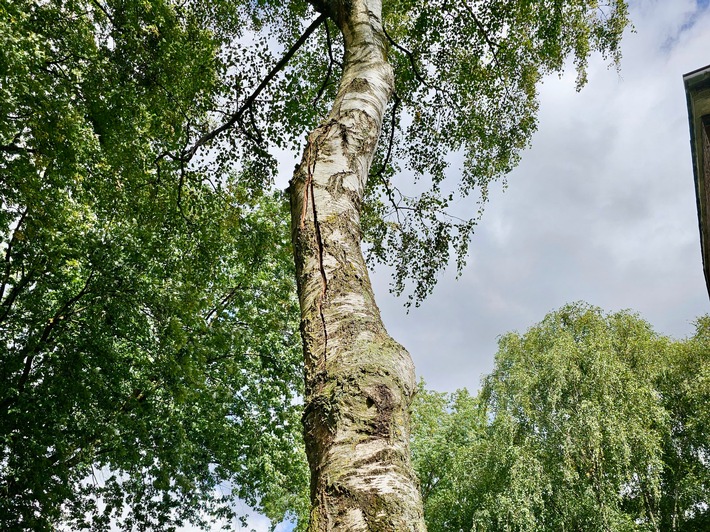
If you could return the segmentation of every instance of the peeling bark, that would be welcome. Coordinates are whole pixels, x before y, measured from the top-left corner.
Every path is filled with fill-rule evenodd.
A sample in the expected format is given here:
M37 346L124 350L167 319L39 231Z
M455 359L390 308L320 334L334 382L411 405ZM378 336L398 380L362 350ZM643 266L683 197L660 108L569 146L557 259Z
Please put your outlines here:
M380 317L361 250L360 208L385 109L393 91L393 72L386 60L384 35L381 24L381 2L377 0L353 0L341 3L331 2L319 6L334 20L343 33L345 45L344 71L333 108L323 123L309 135L305 152L290 186L293 237L301 314L301 329L304 347L306 389L304 423L306 444L311 473L312 508L309 531L425 531L417 481L409 458L409 407L416 385L413 365L408 352L387 334Z

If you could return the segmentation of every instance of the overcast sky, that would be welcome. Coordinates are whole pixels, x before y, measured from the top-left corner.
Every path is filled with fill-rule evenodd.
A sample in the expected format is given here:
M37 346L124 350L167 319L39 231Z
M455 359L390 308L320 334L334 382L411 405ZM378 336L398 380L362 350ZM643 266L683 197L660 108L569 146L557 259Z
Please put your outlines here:
M373 275L378 302L390 333L412 353L419 374L433 390L450 391L463 387L477 389L482 375L492 370L498 335L511 331L522 332L565 303L582 300L607 310L634 309L659 332L680 338L693 334L693 319L710 311L710 303L703 279L689 137L687 110L682 74L710 64L710 13L707 0L645 0L631 3L631 16L636 32L625 35L620 74L597 56L590 63L588 84L579 94L574 90L575 72L548 78L540 88L539 128L519 167L509 176L507 190L494 192L471 244L471 255L463 275L457 282L452 271L443 276L431 297L407 315L401 300L388 295L388 278L383 271Z

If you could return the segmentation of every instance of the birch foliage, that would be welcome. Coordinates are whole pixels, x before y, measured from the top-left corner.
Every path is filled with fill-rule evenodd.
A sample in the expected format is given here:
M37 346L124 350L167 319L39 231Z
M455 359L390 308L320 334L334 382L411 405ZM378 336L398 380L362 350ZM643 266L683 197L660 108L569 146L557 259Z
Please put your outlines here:
M698 319L696 336L677 342L653 333L648 323L628 312L605 314L593 307L579 304L562 307L522 334L510 333L501 337L494 371L484 379L482 391L474 399L461 391L450 398L431 392L424 392L415 405L413 450L425 501L425 514L429 530L702 530L707 526L710 468L707 459L710 441L701 425L707 421L708 378L707 318Z

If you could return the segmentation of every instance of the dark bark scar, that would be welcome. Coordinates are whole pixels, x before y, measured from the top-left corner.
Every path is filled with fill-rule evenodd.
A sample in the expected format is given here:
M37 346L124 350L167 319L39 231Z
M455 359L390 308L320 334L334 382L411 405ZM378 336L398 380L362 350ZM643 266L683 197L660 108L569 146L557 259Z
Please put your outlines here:
M324 351L323 349L324 365L327 361L328 336L325 317L323 311L323 303L325 299L327 290L327 278L323 262L324 248L320 227L318 220L314 192L313 182L311 176L310 183L310 191L314 222L315 233L318 250L318 258L322 284L322 288L320 296L318 300L317 305L323 328L324 340Z
M327 278L323 262L324 250L324 246L317 211L314 190L314 182L313 178L317 161L319 154L319 147L322 140L328 135L331 124L327 124L308 146L306 160L307 173L304 189L304 193L303 206L301 214L301 229L305 229L305 220L309 202L309 195L313 218L313 222L318 254L318 260L321 277L322 287L320 296L317 302L317 308L322 323L324 339L323 359L324 367L327 361L328 335L325 316L323 310L323 303L326 297L327 291Z

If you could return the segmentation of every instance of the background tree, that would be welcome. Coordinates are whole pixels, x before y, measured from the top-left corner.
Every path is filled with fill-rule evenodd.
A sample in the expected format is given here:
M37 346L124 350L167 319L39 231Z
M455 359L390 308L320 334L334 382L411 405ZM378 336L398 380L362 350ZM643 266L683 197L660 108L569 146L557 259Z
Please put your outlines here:
M415 302L428 294L453 250L461 267L490 183L512 169L535 128L536 84L546 73L561 70L570 55L583 85L588 54L597 50L619 62L618 42L627 23L625 1L615 0L602 9L594 0L419 2L404 0L251 1L89 0L2 2L2 102L3 236L8 270L3 305L15 313L5 321L15 336L8 342L6 453L7 489L18 491L10 452L28 432L14 417L30 408L20 402L33 388L53 381L54 371L42 372L66 344L53 344L63 325L85 316L103 327L124 327L114 335L131 355L142 351L149 367L138 386L125 388L139 400L161 378L153 375L154 360L163 360L181 376L187 346L200 340L193 371L214 348L191 330L190 309L210 327L216 316L230 323L238 311L221 307L239 283L211 279L214 268L237 268L249 253L220 249L217 243L235 222L224 200L249 220L276 170L269 148L302 148L304 132L312 131L289 191L306 370L305 403L306 441L311 471L311 529L423 529L418 491L409 462L408 411L415 384L410 356L383 329L359 246L364 236L371 257L395 268L394 291L402 292L410 279ZM246 386L259 411L277 416L281 405L290 405L292 364L288 364L280 393L269 393L269 385ZM117 298L140 315L116 315L85 303L112 299L95 292L127 274ZM257 288L245 307L281 311L280 288ZM21 254L25 224L34 231L56 229L41 253ZM133 258L103 257L112 242L90 224L123 230L114 250ZM452 202L469 196L473 206L467 220L447 212ZM447 183L447 156L456 151L465 157L457 176ZM393 184L400 169L424 186L416 192ZM168 404L194 385L185 377L183 387L163 386ZM58 519L61 493L48 502L50 519ZM162 357L134 331L161 341ZM141 495L126 501L135 508L157 502ZM160 507L165 515L181 499L168 495ZM109 366L90 361L70 364L91 371ZM162 496L175 490L160 480L151 484ZM272 325L254 332L278 331L282 341L288 328ZM52 456L55 449L45 442L33 452ZM64 220L88 224L90 228L67 230ZM164 289L140 291L133 285L142 281ZM71 254L56 253L60 241L71 242ZM239 402L243 417L254 411L251 403ZM281 256L277 237L266 252ZM151 465L152 451L135 455ZM284 494L298 492L298 486L283 484ZM276 258L256 262L276 269ZM206 467L213 480L223 471ZM244 375L241 366L232 366L233 375ZM104 454L89 453L87 464ZM151 513L136 509L143 522ZM242 420L230 411L225 420ZM143 269L153 259L161 266ZM95 247L97 255L81 256Z
M707 460L710 455L710 438L707 431L710 421L707 405L710 398L710 318L706 316L697 320L695 336L686 341L675 345L662 365L662 372L656 377L657 389L660 394L662 403L670 418L670 425L663 442L663 458L664 466L661 476L661 497L655 502L660 515L659 526L660 530L703 530L710 526L710 512L708 508L710 489L710 465Z
M428 531L446 531L470 530L472 521L472 510L480 493L469 488L476 479L477 473L483 468L481 461L488 457L482 452L486 429L485 408L481 408L479 400L463 389L449 395L424 389L424 383L420 381L420 387L413 403L412 416L412 452L413 464L419 479Z
M563 307L523 334L509 333L501 338L494 371L485 380L480 395L474 399L461 392L448 399L426 391L415 403L413 448L417 470L421 477L428 530L575 530L699 530L707 524L709 467L706 460L709 438L695 429L707 411L699 406L710 390L704 368L708 364L707 319L700 319L695 338L675 342L654 333L648 324L628 311L605 315L598 309L580 304Z

